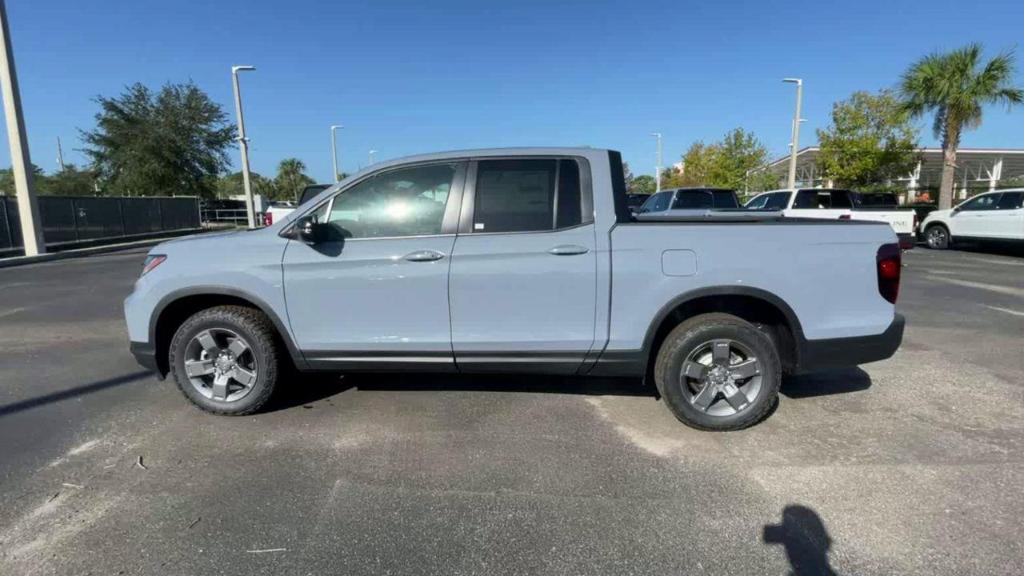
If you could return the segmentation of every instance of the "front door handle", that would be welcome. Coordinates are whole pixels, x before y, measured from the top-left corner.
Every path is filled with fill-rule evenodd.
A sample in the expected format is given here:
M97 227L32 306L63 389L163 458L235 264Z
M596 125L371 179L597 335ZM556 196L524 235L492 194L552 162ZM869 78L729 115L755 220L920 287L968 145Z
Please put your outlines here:
M403 257L404 260L415 262L427 262L440 260L445 257L445 254L434 250L420 250L408 254Z
M589 248L584 246L576 245L570 245L562 245L556 246L548 250L549 254L560 256L575 255L581 255L589 252Z

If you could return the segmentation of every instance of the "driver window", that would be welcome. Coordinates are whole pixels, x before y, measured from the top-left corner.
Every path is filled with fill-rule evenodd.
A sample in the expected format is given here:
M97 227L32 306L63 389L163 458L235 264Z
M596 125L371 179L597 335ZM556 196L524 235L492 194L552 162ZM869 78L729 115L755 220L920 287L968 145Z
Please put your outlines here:
M446 203L457 168L457 164L436 164L394 170L376 175L342 192L335 197L326 222L346 238L367 238L436 235L441 233Z
M982 210L992 210L996 209L999 200L1000 194L986 194L984 195L976 196L962 205L961 210L969 211Z

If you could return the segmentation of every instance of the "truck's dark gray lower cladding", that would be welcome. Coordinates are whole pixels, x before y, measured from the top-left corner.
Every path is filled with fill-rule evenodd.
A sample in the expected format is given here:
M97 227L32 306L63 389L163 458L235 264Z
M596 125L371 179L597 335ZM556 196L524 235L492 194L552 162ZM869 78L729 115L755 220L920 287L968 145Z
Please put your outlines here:
M200 227L198 197L82 197L40 196L38 202L45 243L49 248L135 237ZM18 250L23 246L17 201L12 197L3 197L0 203L0 253Z

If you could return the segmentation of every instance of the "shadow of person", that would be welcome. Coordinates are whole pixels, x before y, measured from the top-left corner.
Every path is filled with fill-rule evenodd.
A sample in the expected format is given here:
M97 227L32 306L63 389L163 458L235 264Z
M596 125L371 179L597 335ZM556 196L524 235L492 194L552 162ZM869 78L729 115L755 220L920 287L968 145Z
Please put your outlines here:
M798 576L833 576L837 574L829 564L828 555L832 541L821 518L813 509L799 505L788 505L783 510L781 523L777 525L764 525L762 539L765 544L781 544L784 548L792 570L791 574Z

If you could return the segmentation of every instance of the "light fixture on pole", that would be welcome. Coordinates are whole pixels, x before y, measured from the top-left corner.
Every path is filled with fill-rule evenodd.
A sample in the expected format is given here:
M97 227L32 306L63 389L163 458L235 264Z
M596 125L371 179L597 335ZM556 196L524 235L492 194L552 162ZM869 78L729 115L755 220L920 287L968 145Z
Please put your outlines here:
M651 135L655 137L657 142L656 149L656 172L655 176L656 182L656 192L661 192L662 152L662 134L659 132L652 132Z
M238 140L241 155L243 182L247 214L248 227L252 229L256 227L255 208L251 185L248 151L248 141L245 134L245 128L238 76L239 71L255 71L255 66L245 65L243 66L232 66L231 70L238 127Z
M795 112L792 124L791 135L789 165L787 184L787 188L794 188L796 180L797 155L799 143L799 137L802 96L802 79L798 78L784 78L783 82L796 84L797 89L796 94L796 103Z
M343 128L343 125L330 125L332 142L332 154L333 176L333 181L337 182L340 180L336 139L336 131Z

